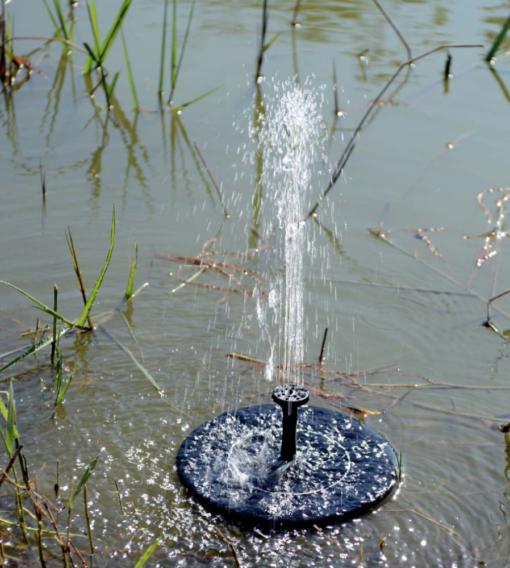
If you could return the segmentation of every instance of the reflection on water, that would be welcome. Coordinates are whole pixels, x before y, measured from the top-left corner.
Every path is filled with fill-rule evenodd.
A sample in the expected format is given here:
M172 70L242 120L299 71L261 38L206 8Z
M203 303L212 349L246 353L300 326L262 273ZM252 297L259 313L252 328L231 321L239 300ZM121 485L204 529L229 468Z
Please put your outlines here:
M92 316L101 324L96 333L75 333L61 340L66 373L79 365L65 402L53 416L54 374L46 350L10 369L1 380L13 377L21 438L40 491L52 495L58 458L64 487L99 454L98 466L88 484L90 505L100 555L95 563L129 565L162 533L155 557L163 564L232 566L233 552L214 530L218 526L237 549L243 566L451 566L507 566L510 547L509 438L496 428L510 420L507 397L510 362L506 342L483 326L488 298L509 288L508 239L500 239L497 256L472 272L482 241L461 238L487 230L476 197L487 188L509 186L507 166L508 59L502 56L490 70L481 61L508 14L505 4L490 0L469 7L463 2L386 0L382 3L417 54L442 43L485 42L485 49L452 53L452 76L445 94L443 79L446 54L434 56L405 71L363 127L349 165L311 224L317 249L305 265L305 380L312 387L314 404L336 408L374 425L403 453L404 482L397 496L372 516L326 530L276 534L248 533L213 517L186 499L173 464L179 444L194 427L228 409L268 402L263 369L270 352L256 321L256 302L250 295L225 291L240 286L247 292L267 266L268 253L259 236L265 221L261 200L271 198L261 176L265 162L259 150L252 163L242 161L249 148L248 128L265 115L269 81L252 85L261 3L205 1L194 20L180 84L183 100L190 100L207 85L223 85L218 92L177 114L160 112L156 98L162 1L134 6L124 25L142 110L134 113L122 51L112 51L107 64L112 75L122 70L109 112L102 94L89 98L97 79L80 75L83 54L66 55L59 46L15 41L15 54L29 54L40 73L19 72L13 89L3 89L0 102L2 280L9 280L50 305L54 283L59 285L62 312L76 318L81 302L62 230L71 225L88 290L105 262L112 201L118 210L115 252ZM295 74L326 86L329 158L336 161L362 115L405 56L405 50L372 1L302 2L298 29L290 26L295 2L270 3L268 38L280 34L265 56L264 75L282 80ZM5 354L30 345L37 316L42 327L52 323L12 289L0 289L0 353ZM42 6L27 14L15 2L6 6L21 36L52 35L53 29ZM125 291L134 241L141 251L134 289L149 281L133 302L118 308ZM492 318L498 330L508 330L509 296L493 304ZM91 38L85 8L75 8L77 44ZM159 398L136 363L112 338L123 345L163 388L166 397ZM230 216L227 220L197 147L219 186ZM329 328L323 367L316 367L325 326ZM176 284L167 273L181 270L192 282ZM46 173L47 197L41 200L40 161ZM202 254L215 269L185 262ZM336 116L332 83L337 82L341 116ZM86 529L77 511L73 530ZM316 186L313 201L325 189ZM124 502L121 511L115 481Z

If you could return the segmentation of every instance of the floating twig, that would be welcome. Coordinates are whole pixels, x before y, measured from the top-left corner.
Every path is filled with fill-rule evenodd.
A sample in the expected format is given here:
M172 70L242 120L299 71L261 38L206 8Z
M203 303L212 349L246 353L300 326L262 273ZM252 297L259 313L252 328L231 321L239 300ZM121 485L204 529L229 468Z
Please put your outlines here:
M502 239L510 236L510 230L504 231L505 217L505 204L510 198L510 187L502 187L500 188L491 188L480 193L477 198L479 207L484 211L487 216L487 221L490 225L492 221L492 216L489 210L485 205L483 201L484 196L488 194L499 193L504 194L496 201L497 213L497 218L495 226L485 233L472 235L465 235L465 239L483 238L485 241L481 254L477 259L475 264L478 269L486 262L498 254L498 250L493 249L494 242L498 243Z
M237 359L242 361L254 363L262 365L266 365L268 363L267 362L250 356L238 353L232 352L226 353L226 357L231 357L229 358Z
M10 470L13 466L17 458L23 447L23 445L20 445L12 456L7 466L3 471L2 469L2 476L0 479L0 487L2 486L7 477Z
M170 277L182 283L195 286L214 290L219 291L241 294L248 296L253 296L255 292L254 290L246 290L219 286L207 284L198 283L184 280L174 275L169 273ZM269 296L269 293L262 291L261 294L265 296Z
M223 541L229 546L232 551L234 557L236 568L241 568L241 565L238 553L233 543L221 532L219 528L215 527L214 527L216 531Z
M400 40L404 47L406 51L408 60L412 58L412 53L409 45L401 33L396 25L384 9L378 0L373 0L376 5L384 17L390 25Z
M334 169L328 184L322 195L306 216L306 220L313 215L332 189L341 175L355 146L357 138L363 126L372 113L377 104L381 101L383 96L399 75L404 68L411 65L420 60L439 51L447 49L483 47L481 44L444 44L430 50L418 56L409 59L401 64L395 72L390 78L366 111L351 136Z
M493 302L510 293L510 289L509 289L489 299L487 303L487 319L485 323L487 327L491 328L495 332L506 340L509 338L501 333L491 320L491 306Z
M115 485L116 487L116 491L122 516L124 516L124 508L121 494L119 488L117 480L114 480Z
M326 343L328 331L328 327L325 327L323 338L322 342L318 362L319 360L319 366L322 366L324 354L324 351Z
M300 25L297 19L299 11L301 6L301 1L303 0L296 0L296 3L294 8L293 17L291 23L291 25L295 27L299 27Z

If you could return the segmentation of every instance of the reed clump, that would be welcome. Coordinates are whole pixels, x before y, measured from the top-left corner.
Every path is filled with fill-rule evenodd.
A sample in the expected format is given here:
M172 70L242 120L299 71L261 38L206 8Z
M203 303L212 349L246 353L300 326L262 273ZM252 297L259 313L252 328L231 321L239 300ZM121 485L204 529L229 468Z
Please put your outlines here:
M71 482L69 491L66 497L61 496L61 475L59 461L56 468L55 498L46 497L38 486L37 479L29 477L27 461L17 425L17 416L12 379L9 384L9 390L0 393L0 412L4 420L5 426L0 427L0 431L8 461L4 468L0 470L0 488L4 488L2 494L2 511L0 515L0 561L2 566L9 565L31 564L31 558L38 557L41 568L60 562L66 568L79 564L84 565L87 559L92 565L94 556L110 553L95 546L92 526L87 485L98 465L99 458L95 458L85 469L76 484ZM141 554L135 566L142 567L154 553L161 537ZM83 510L77 503L83 491ZM89 549L85 549L84 541L88 541ZM24 542L20 548L15 541ZM81 530L80 525L86 527L86 531Z

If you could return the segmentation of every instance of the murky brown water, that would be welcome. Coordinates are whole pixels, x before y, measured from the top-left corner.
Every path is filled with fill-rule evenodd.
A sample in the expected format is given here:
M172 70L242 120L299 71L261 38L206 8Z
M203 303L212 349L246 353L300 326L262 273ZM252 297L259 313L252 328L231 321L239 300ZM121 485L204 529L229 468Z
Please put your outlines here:
M175 97L179 104L218 86L220 90L174 118L156 113L163 3L159 0L133 4L124 27L143 113L134 114L120 38L106 64L112 73L122 68L112 114L107 121L101 91L92 102L80 71L85 58L76 53L74 67L63 63L58 45L31 54L41 73L0 101L1 206L0 210L1 276L50 305L55 282L60 290L59 310L70 318L78 317L82 306L63 230L70 225L87 285L90 290L103 265L108 246L112 203L118 216L114 256L94 309L95 315L118 306L124 292L135 242L140 246L136 286L150 282L123 314L133 329L136 344L119 311L94 333L63 338L62 349L67 369L82 361L63 405L52 421L54 391L48 349L3 374L14 379L21 439L41 493L52 493L57 458L65 485L99 454L99 463L89 483L97 545L133 565L133 557L121 549L142 550L161 533L160 547L150 563L168 566L232 566L232 552L213 529L216 525L235 543L243 566L358 566L377 566L506 566L510 550L510 439L496 429L510 419L508 347L500 337L483 326L488 298L509 288L510 241L502 237L493 247L500 252L476 270L483 238L463 239L492 228L477 201L478 193L508 184L509 59L499 59L496 76L481 62L508 13L508 5L491 1L384 1L416 55L443 43L484 43L486 48L452 51L454 76L446 93L442 81L445 54L425 58L396 84L396 94L364 128L345 174L313 224L318 255L310 265L306 287L306 358L313 363L318 357L324 325L330 326L325 362L328 391L349 397L333 402L384 412L365 419L403 452L405 481L395 498L374 514L321 534L316 531L276 534L245 533L191 506L176 476L173 459L184 437L195 427L226 409L266 401L272 386L265 382L263 370L225 357L233 351L265 359L269 349L261 339L252 298L189 285L173 293L178 265L157 255L198 255L206 241L220 235L213 249L241 253L258 243L245 227L265 223L256 206L257 163L242 163L256 91L252 81L261 8L258 3L199 1ZM371 1L303 2L299 29L291 30L292 1L271 6L268 37L281 33L267 53L259 98L269 97L272 78L311 77L315 86L326 85L325 121L333 125L332 65L335 61L344 116L338 120L329 158L335 162L350 131L406 53ZM18 332L34 326L36 317L49 321L13 290L3 286L0 293L0 352L5 353L29 344ZM7 6L18 36L48 36L53 32L42 2L29 7L17 0ZM192 145L196 141L221 187L231 217L224 224L221 205ZM127 346L165 390L161 399L133 362L107 334ZM85 5L79 5L76 42L91 41ZM99 6L102 33L106 32L118 3ZM204 272L195 282L231 287L227 280ZM16 42L15 53L24 54L41 46L40 40ZM365 232L381 224L397 248ZM46 170L47 198L43 208L39 178L39 160ZM434 249L410 230L442 227L445 232L425 232ZM253 271L265 266L263 252L245 261ZM508 316L494 312L494 323L502 330L510 327ZM118 480L126 507L122 517L113 481ZM179 30L186 28L187 7L179 5ZM495 216L495 196L486 195L485 202ZM495 305L510 314L510 298ZM327 405L328 400L316 396L314 404ZM431 381L451 385L434 389Z

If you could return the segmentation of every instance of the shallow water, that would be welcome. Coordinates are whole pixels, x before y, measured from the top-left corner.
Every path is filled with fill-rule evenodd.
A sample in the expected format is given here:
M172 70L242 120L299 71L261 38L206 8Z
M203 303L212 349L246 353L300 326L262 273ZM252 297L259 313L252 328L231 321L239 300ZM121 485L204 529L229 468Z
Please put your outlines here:
M494 76L481 61L508 13L499 2L384 1L416 55L443 43L484 43L485 49L455 50L448 93L443 84L444 53L423 60L395 85L395 95L364 128L345 174L308 228L316 249L305 266L305 361L317 362L325 325L329 327L324 366L327 391L346 399L314 397L314 404L349 406L384 412L364 418L403 452L404 482L397 496L374 514L329 530L278 534L248 533L212 517L189 502L175 474L174 459L182 440L195 426L230 408L268 402L271 389L262 368L225 357L231 351L267 360L270 350L258 324L256 298L188 285L176 291L179 266L160 255L196 256L212 237L214 250L234 253L219 258L262 273L279 272L263 251L245 258L234 255L262 245L247 227L263 230L269 212L259 209L261 159L242 160L253 149L248 125L269 95L271 81L312 77L316 88L326 84L325 120L333 126L332 65L335 60L342 111L328 155L333 163L360 118L406 52L371 1L303 2L298 30L290 29L294 2L281 2L271 8L268 37L281 33L267 53L260 91L252 84L261 7L257 3L199 1L175 98L179 105L219 86L220 90L173 118L155 113L163 5L161 1L134 3L124 27L143 114L134 115L120 37L106 64L111 72L122 69L109 122L99 89L91 102L80 70L84 59L76 53L74 75L57 45L31 56L40 71L11 96L0 96L2 204L0 210L1 276L50 305L55 282L59 287L59 310L72 319L81 313L81 301L63 231L70 225L88 291L100 272L108 248L112 203L117 212L116 250L93 312L99 314L120 305L137 242L140 256L135 286L150 282L124 313L137 339L135 343L119 311L94 334L74 335L61 341L66 368L81 362L64 404L52 421L54 387L47 349L4 374L14 378L20 436L41 493L52 494L58 458L64 486L99 454L99 463L88 485L97 545L132 566L133 554L163 535L152 565L232 566L232 552L213 529L217 525L236 546L243 566L358 566L361 552L365 566L506 566L510 545L510 439L496 429L509 420L507 384L510 367L508 348L500 337L481 325L486 317L485 299L508 288L508 239L498 241L499 254L475 269L483 239L462 239L488 230L487 217L476 201L479 192L508 184L507 155L510 59L499 59ZM0 292L0 337L2 354L30 343L18 332L47 319L11 288ZM35 3L30 13L16 0L7 6L18 36L51 36L52 29L42 3ZM216 193L192 148L195 140L218 181L230 216L226 222ZM129 357L107 336L107 332L131 350L164 389L161 399ZM79 5L76 42L91 41L85 6ZM105 34L118 3L100 5L101 32ZM236 287L221 275L205 272L194 282ZM442 227L446 231L425 233L442 258L409 230ZM371 385L430 385L430 380L453 385L448 388L385 388ZM381 224L397 248L365 232ZM39 160L46 170L46 206L41 199ZM17 42L16 53L26 54L42 42ZM509 328L508 317L494 313L494 323L502 330ZM113 481L118 481L126 507L122 517ZM321 381L308 369L304 379L317 390ZM185 29L187 10L179 5L179 30ZM510 313L510 297L495 304ZM325 186L316 181L311 203ZM484 199L494 217L494 195ZM76 529L83 528L81 511L76 513ZM180 276L187 279L195 269L181 269ZM244 274L244 286L255 286Z

